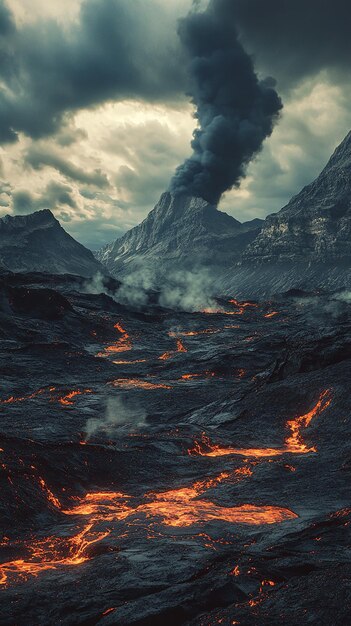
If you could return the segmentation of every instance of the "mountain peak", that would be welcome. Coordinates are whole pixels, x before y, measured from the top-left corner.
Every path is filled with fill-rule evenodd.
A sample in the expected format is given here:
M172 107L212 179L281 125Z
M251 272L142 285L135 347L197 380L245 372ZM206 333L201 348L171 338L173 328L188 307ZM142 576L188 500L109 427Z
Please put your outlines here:
M325 170L328 170L335 167L344 167L346 166L351 167L351 130L346 136L342 142L338 145L330 159L327 164Z
M107 246L97 253L97 258L106 265L110 272L116 275L123 274L139 263L145 263L154 268L160 269L159 259L162 258L162 269L173 266L189 267L201 263L206 265L212 262L218 264L223 262L222 256L226 251L230 258L236 258L239 249L253 237L252 232L258 232L260 224L242 224L231 216L219 210L201 197L174 194L168 192L163 193L157 204L144 221L115 242Z
M55 224L60 224L49 209L42 209L30 214L24 215L12 215L8 214L0 219L0 229L5 230L34 228L52 225Z
M59 222L50 210L44 209L28 215L7 215L0 220L0 265L14 272L30 272L37 271L58 274L67 273L90 277L99 272L104 273L104 269L95 259L92 252L76 241L62 228Z

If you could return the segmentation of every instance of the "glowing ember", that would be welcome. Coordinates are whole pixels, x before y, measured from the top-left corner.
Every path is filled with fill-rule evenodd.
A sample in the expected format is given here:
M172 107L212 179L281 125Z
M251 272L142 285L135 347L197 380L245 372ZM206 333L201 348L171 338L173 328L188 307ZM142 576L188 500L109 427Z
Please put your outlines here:
M98 353L96 356L105 358L112 354L120 353L132 350L132 346L129 335L121 325L122 324L118 323L113 326L121 335L121 336L117 342L109 346L106 346L103 351Z
M125 361L127 360L113 361L113 364L120 365L130 365L147 362L147 360L145 359L137 359L139 360Z
M213 372L212 372L207 371L202 373L186 374L182 375L180 379L181 381L190 380L201 378L207 379L212 378L213 378L217 375Z
M9 405L7 404L20 403L33 399L34 399L48 392L48 391L51 392L55 391L55 388L48 388L50 389L44 388L46 389L40 389L30 394L19 397L11 396L5 400L0 400L0 404Z
M168 360L178 353L187 353L187 350L180 339L178 339L177 342L177 347L176 351L174 351L166 352L159 357L159 360Z
M189 454L211 457L218 457L230 455L237 455L256 458L263 457L271 457L280 456L287 453L296 454L305 454L316 451L316 447L308 447L303 441L301 433L301 428L307 428L313 419L319 415L327 409L331 403L331 399L330 390L324 390L321 394L315 406L308 413L287 422L287 426L290 430L290 434L286 439L284 448L246 448L223 447L212 444L210 440L203 434L201 442L195 441L193 448L189 450Z
M205 330L191 331L180 331L176 333L174 332L170 332L168 333L170 337L172 337L176 338L181 336L184 337L192 337L207 334L216 334L220 332L220 330L218 329L203 329Z
M90 394L94 392L90 389L85 389L83 390L78 390L70 392L64 396L58 399L61 405L66 406L70 406L74 404L72 400L78 396L85 394Z
M172 389L172 386L161 383L154 383L144 380L140 379L136 379L121 378L108 383L114 387L119 387L125 389L131 389L136 388L148 390L163 389Z
M274 317L279 314L277 311L273 311L271 312L270 312L265 315L264 314L264 318L269 319Z

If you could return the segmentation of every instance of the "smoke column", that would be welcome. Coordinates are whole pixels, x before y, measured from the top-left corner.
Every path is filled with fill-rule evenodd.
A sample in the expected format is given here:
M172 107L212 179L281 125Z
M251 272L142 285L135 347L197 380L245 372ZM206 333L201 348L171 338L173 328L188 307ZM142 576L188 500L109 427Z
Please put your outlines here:
M259 80L254 70L253 62L240 43L235 26L233 12L234 0L211 0L207 10L202 12L192 12L179 22L179 37L190 59L189 68L191 83L190 95L196 107L195 117L198 121L198 128L194 131L191 146L194 153L177 170L170 186L171 193L198 196L216 205L224 192L239 184L245 173L246 166L260 150L264 139L270 135L283 105L275 89L275 79Z

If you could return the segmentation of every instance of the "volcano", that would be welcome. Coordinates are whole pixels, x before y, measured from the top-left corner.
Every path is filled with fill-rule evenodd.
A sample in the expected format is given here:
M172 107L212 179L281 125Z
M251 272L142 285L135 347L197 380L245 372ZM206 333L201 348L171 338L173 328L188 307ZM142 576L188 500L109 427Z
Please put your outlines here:
M237 263L246 247L259 233L262 221L257 219L243 224L200 198L185 196L174 196L167 191L144 221L120 238L97 253L98 260L105 265L112 275L122 277L141 266L146 267L161 275L176 267L188 270L195 267L222 268Z
M14 272L31 272L35 271L56 274L68 273L86 277L91 277L98 272L107 273L94 257L92 252L79 243L65 231L50 210L41 210L29 215L21 216L12 216L8 215L0 219L0 273L2 265L5 270L10 270Z
M306 187L276 214L269 215L264 222L258 219L243 224L201 199L182 196L173 197L170 193L165 193L143 223L128 232L122 238L100 250L97 257L113 275L122 277L139 267L150 267L161 277L175 267L189 269L200 266L205 267L214 276L217 294L235 294L243 298L269 297L275 293L295 289L310 290L323 288L332 289L351 289L351 131L335 151L328 163L316 180Z

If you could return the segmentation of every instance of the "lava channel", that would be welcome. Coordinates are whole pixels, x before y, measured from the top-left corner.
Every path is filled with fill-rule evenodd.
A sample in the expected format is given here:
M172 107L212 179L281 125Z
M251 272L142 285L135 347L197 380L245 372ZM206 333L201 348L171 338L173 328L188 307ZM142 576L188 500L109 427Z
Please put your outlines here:
M0 584L5 586L14 581L25 581L31 576L37 576L44 571L55 570L64 566L78 566L93 558L92 546L101 542L112 534L111 523L129 520L135 525L135 517L151 519L168 527L183 528L216 520L233 524L243 524L257 526L274 524L298 518L297 514L286 508L269 505L244 504L232 507L224 507L200 497L209 489L228 479L243 480L252 474L250 468L244 467L231 473L225 472L215 477L196 482L189 486L158 493L151 492L145 495L142 503L134 506L131 497L120 492L103 492L87 493L83 498L78 498L72 508L64 509L47 485L42 481L41 486L51 505L59 509L64 516L88 518L86 522L74 536L65 537L63 533L43 539L32 539L14 544L26 554L23 558L0 564ZM103 529L104 523L109 529ZM112 549L106 546L106 552Z
M315 406L306 414L295 418L287 422L287 427L291 433L285 438L285 446L282 448L245 448L223 447L213 444L204 434L201 441L195 441L194 446L188 451L190 455L197 455L209 457L218 457L232 455L238 455L248 457L271 457L280 456L287 453L294 454L305 454L317 451L315 447L309 447L304 441L301 432L302 428L307 428L313 419L317 417L327 409L331 403L332 399L330 390L325 390L321 394Z
M126 330L122 327L120 323L115 323L114 327L121 335L117 341L111 345L104 348L103 351L99 352L96 356L105 358L109 356L114 354L126 352L132 350L132 344L130 340L130 337Z

